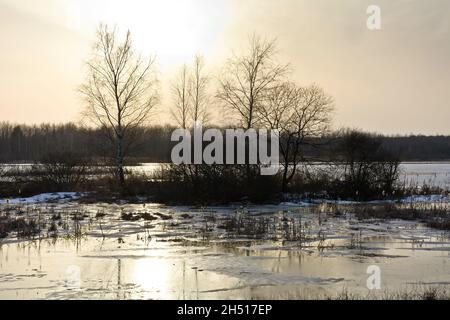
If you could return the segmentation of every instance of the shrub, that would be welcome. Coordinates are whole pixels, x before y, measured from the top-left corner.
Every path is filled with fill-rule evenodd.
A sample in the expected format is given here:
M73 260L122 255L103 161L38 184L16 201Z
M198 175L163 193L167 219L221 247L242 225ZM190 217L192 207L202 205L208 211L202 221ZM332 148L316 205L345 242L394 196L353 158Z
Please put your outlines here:
M155 195L158 201L182 203L195 203L200 204L223 203L237 201L270 202L279 198L279 179L275 176L261 176L259 173L259 167L255 166L250 167L251 172L250 176L248 166L231 165L167 165L155 176L154 183L156 186L155 191Z
M42 184L46 185L52 191L71 191L78 186L86 179L87 167L82 158L75 154L71 153L61 153L59 154L49 154L42 159L41 164L32 169L38 174L38 181Z
M399 169L400 161L396 156L383 149L381 140L369 134L356 131L349 131L345 135L339 147L343 155L344 167L343 177L337 182L337 189L341 190L341 196L348 198L353 198L359 200L367 200L375 198L385 198L393 193L397 181L399 176Z

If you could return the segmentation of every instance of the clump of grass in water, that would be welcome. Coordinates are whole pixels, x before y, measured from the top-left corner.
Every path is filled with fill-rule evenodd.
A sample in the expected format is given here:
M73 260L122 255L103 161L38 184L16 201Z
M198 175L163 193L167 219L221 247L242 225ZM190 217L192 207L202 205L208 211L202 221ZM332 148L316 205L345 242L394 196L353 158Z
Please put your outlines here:
M122 212L121 215L121 219L125 221L137 221L141 219L141 217L133 214L134 213L128 213Z
M121 215L121 219L125 221L138 221L142 219L146 221L152 221L160 219L165 221L173 219L172 218L172 216L160 213L154 213L152 214L147 212L139 213L130 213L122 212Z
M242 214L238 212L236 214L230 217L226 217L218 227L218 228L225 229L229 236L245 236L251 238L257 239L261 239L271 235L273 230L272 230L271 226L273 218L269 217L255 217L247 215Z
M56 238L58 235L58 228L56 223L54 222L56 221L52 221L52 222L49 228L48 229L48 235L54 238Z
M236 211L234 215L221 219L217 225L217 229L224 229L228 237L232 238L237 237L244 237L249 239L264 240L283 241L298 242L301 248L305 242L317 240L321 243L322 247L325 247L325 234L319 235L318 238L307 234L306 230L308 229L309 225L307 222L303 222L301 216L295 217L290 216L288 212L281 212L277 215L273 215L257 216L251 215L247 212Z
M417 220L423 223L427 226L431 228L443 230L450 230L450 210L447 204L430 204L413 203L406 205L392 204L388 204L381 206L361 206L355 207L355 216L360 220L378 219L382 220L395 219L399 219L413 221Z
M358 232L354 233L351 234L350 238L350 242L348 248L351 249L355 249L357 248L362 249L363 239L362 234L362 230L360 229L359 228Z
M40 227L36 219L20 217L18 218L2 217L0 220L0 238L5 238L12 233L16 233L18 238L32 239L40 233Z

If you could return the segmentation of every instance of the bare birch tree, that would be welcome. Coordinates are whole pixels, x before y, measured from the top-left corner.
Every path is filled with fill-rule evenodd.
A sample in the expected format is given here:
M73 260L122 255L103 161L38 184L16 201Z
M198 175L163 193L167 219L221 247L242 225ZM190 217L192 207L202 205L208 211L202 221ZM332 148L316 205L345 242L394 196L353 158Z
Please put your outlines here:
M224 107L230 111L238 118L242 126L246 129L253 127L258 120L259 115L258 113L263 104L268 91L285 76L288 70L288 65L282 65L277 63L274 59L276 52L276 42L262 39L254 34L249 40L249 45L248 52L240 56L235 56L228 61L222 75L219 80L219 89L216 96L222 102Z
M260 111L262 124L271 129L280 129L280 151L282 158L283 173L282 178L282 191L286 192L289 183L295 175L300 162L305 161L304 154L304 146L313 144L312 139L325 135L328 131L332 113L334 109L333 100L330 96L325 93L323 89L315 85L310 86L305 88L301 88L292 83L286 82L271 89L266 98L266 102Z
M101 25L98 30L96 42L93 49L93 57L87 62L88 76L85 84L81 86L80 91L88 105L84 114L96 124L107 129L110 138L116 149L116 170L118 182L123 190L125 184L124 167L124 159L128 150L125 145L125 141L130 138L133 132L148 121L151 111L158 102L158 82L155 70L155 58L144 59L133 50L130 31L126 33L124 39L120 40L116 29L111 29L106 25Z
M190 97L192 108L191 113L191 117L194 124L198 121L204 123L205 125L208 120L209 115L208 108L209 99L207 90L208 90L209 79L204 70L204 60L202 56L198 55L194 57L194 63L190 79Z
M191 111L190 99L189 95L190 95L189 81L190 75L188 68L185 63L181 68L178 74L176 80L172 84L171 88L174 102L174 106L171 112L173 118L176 122L181 128L186 129L190 126L189 119Z
M204 70L204 60L202 56L196 55L191 69L186 64L182 66L175 80L172 85L172 94L174 102L174 106L172 110L172 116L178 125L185 129L192 127L198 121L205 124L208 119L208 108L209 98L207 90L208 90L209 79Z

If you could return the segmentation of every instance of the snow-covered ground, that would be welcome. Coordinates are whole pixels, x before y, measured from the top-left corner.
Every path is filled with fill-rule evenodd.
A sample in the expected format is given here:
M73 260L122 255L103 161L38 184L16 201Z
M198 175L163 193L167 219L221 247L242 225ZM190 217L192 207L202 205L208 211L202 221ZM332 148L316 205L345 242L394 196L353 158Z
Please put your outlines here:
M47 193L36 195L31 197L23 198L12 198L10 199L6 198L0 199L0 204L31 204L35 203L58 202L65 202L80 199L83 195L82 193L70 192L58 192L54 193Z
M56 192L54 193L44 193L30 197L18 198L0 198L0 204L30 204L64 202L68 202L78 200L87 195L86 193L72 192ZM280 207L303 207L314 206L320 204L352 205L362 203L356 201L342 200L314 199L310 200L299 200L285 201L279 204ZM438 194L436 195L416 195L405 197L399 201L403 203L450 203L450 196ZM379 204L397 202L392 200L376 200L378 201L363 202L369 204Z

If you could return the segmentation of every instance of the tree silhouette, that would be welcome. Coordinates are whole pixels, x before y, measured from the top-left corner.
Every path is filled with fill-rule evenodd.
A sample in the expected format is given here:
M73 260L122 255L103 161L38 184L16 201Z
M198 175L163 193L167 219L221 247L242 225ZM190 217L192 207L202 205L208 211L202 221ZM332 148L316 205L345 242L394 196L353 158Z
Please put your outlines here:
M117 176L119 184L123 188L125 183L124 170L124 159L128 150L125 144L136 129L146 123L150 116L150 112L158 102L157 80L154 68L154 58L144 59L136 55L132 46L131 35L129 31L121 43L116 29L110 29L105 25L101 25L98 30L92 59L87 63L88 71L88 79L80 90L87 104L85 115L95 123L107 129L111 142L116 146L116 156Z

